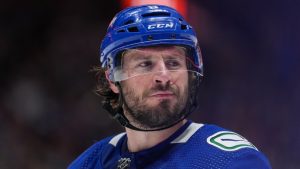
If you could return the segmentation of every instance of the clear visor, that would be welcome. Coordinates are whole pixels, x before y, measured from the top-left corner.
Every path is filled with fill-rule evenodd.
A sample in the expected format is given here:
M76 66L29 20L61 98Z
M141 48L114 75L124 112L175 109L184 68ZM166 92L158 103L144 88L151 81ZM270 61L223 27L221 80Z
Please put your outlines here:
M188 72L196 75L197 76L202 76L199 70L199 66L194 63L193 57L189 56L189 53L185 47L177 46L165 46L161 47L155 46L157 47L148 47L132 49L128 49L123 51L121 56L118 58L117 62L112 71L114 81L122 81L127 80L131 78L139 78L150 77L156 75L164 76L175 79L187 75Z

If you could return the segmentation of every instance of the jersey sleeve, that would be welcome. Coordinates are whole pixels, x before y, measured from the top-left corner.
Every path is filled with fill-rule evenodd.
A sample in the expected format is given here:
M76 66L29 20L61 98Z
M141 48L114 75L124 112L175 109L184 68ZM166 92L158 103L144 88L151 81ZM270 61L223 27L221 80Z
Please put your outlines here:
M254 150L253 151L242 154L236 158L229 164L228 168L231 169L267 169L271 169L271 166L269 162L265 156L261 152Z

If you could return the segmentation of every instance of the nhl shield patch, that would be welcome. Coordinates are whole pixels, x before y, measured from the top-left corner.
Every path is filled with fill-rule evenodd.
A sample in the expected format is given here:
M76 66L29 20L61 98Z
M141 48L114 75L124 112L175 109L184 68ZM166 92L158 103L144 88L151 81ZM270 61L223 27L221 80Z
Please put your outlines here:
M223 150L226 151L235 151L244 148L252 148L256 150L258 149L251 143L248 140L236 133L228 131L221 131L212 135L207 138L207 143L213 146Z
M118 164L117 169L129 169L130 167L131 159L129 158L121 158L118 162Z

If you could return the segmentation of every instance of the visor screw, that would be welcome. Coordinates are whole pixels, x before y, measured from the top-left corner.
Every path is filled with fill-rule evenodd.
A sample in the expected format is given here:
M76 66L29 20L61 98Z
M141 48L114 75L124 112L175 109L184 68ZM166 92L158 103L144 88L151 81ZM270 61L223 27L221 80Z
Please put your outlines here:
M148 37L149 42L151 40L153 40L153 38L150 34Z

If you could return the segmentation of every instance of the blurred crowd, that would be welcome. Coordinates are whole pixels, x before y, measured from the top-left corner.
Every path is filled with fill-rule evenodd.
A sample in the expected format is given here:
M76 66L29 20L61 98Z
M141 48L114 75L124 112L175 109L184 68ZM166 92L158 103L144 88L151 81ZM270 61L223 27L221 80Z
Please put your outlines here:
M99 64L99 46L111 19L120 9L119 1L73 1L69 0L57 1L4 1L0 8L1 17L0 38L0 143L0 169L49 169L64 168L85 149L98 140L105 137L122 131L122 129L101 107L101 98L94 93L95 87L95 78L90 69L94 66ZM204 59L205 77L200 89L198 110L190 116L196 122L217 124L240 133L246 137L268 156L274 169L293 169L300 168L299 155L300 145L299 126L300 80L299 76L300 70L300 25L299 2L291 0L259 1L230 1L189 0L188 19L197 31Z

